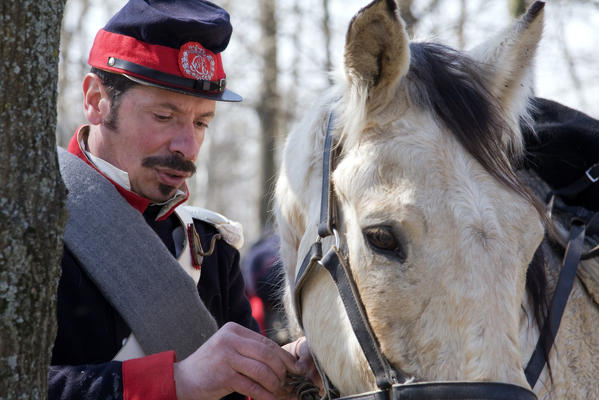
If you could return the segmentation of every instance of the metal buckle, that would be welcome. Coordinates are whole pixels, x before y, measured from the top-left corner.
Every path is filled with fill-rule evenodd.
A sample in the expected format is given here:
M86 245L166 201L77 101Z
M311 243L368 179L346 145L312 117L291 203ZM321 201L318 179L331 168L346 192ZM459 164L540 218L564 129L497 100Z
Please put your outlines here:
M216 89L220 92L223 92L225 90L226 86L226 79L224 78L217 81L218 89Z
M336 251L340 251L340 238L338 232L335 228L333 228L333 232L335 240L335 244L331 247L331 250ZM320 260L316 260L316 261L320 266L321 267L326 269L325 265L322 261L322 259L318 259ZM320 237L319 235L318 241L320 241Z
M596 168L598 169L597 173L598 172L599 173L599 164L595 164L587 170L586 169L585 173L588 178L592 183L597 183L595 182L599 181L599 175L598 176L594 176L590 173L595 171L592 170Z
M340 240L338 232L335 228L333 228L333 232L335 240L335 245L334 245L336 249L339 249L340 247Z

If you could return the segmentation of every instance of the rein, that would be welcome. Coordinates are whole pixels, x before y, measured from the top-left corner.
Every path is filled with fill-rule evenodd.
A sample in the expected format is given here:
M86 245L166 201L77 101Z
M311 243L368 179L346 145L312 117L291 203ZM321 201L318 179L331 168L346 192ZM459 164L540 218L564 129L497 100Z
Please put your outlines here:
M525 375L530 386L534 387L547 361L546 356L549 352L554 342L570 294L573 286L580 260L590 259L599 255L599 246L596 246L587 253L583 252L584 239L588 233L599 233L599 212L590 211L581 206L566 206L560 198L571 199L599 181L599 162L586 170L584 175L571 184L549 193L547 201L551 210L556 210L571 216L569 238L566 246L561 268L549 313L541 329L541 334L534 351L525 370Z
M494 382L430 382L414 383L414 379L401 370L394 369L382 352L377 339L369 323L368 318L349 267L349 263L342 249L342 243L337 228L337 210L331 178L338 149L333 146L332 132L334 119L330 112L327 128L323 153L323 173L321 199L320 219L317 238L304 257L295 279L294 302L296 314L301 328L303 329L301 303L303 286L316 270L325 269L332 277L336 285L355 335L373 373L379 390L345 397L340 399L371 400L419 400L430 399L445 400L466 399L499 400L511 399L516 400L538 400L532 391L516 385ZM322 379L326 391L324 399L338 398L338 392L320 366L315 356L314 361ZM323 256L322 239L333 236L335 240L334 244Z

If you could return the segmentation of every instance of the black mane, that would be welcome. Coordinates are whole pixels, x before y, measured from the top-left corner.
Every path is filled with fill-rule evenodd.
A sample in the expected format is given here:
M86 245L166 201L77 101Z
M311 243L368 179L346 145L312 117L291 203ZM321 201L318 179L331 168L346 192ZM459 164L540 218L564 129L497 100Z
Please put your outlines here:
M506 149L501 139L510 135L510 128L496 100L487 89L491 84L478 63L466 55L443 45L431 43L412 43L410 47L411 53L411 61L409 73L413 83L410 94L412 99L421 106L434 112L440 121L447 127L460 143L486 170L507 186L521 194L521 185L514 176L511 164L518 159L512 148Z
M521 155L516 153L513 148L506 148L502 140L508 134L511 138L510 128L497 101L487 89L490 85L486 76L478 63L466 55L443 45L431 43L412 43L410 47L411 53L411 62L408 77L410 81L410 97L418 105L435 113L438 119L456 138L465 149L494 177L532 203L538 211L547 226L548 221L543 206L517 176L515 170L520 160ZM526 287L532 298L536 322L541 328L547 312L546 276L544 270L545 263L541 250L538 249L528 269Z

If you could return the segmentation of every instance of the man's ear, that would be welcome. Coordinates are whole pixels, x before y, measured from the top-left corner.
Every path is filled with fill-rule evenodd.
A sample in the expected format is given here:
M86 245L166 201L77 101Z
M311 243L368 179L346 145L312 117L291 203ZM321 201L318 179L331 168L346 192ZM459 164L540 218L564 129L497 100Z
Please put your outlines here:
M83 81L84 107L84 112L86 117L90 124L95 125L100 125L103 120L108 114L110 111L110 100L100 78L95 73L88 73L85 77Z

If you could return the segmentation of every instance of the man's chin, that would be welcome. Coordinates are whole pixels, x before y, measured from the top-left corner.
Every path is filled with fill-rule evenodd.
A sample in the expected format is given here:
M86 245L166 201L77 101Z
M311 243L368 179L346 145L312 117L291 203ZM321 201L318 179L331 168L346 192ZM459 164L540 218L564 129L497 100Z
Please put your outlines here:
M171 186L160 184L157 190L153 191L150 193L145 193L141 194L142 196L149 200L153 203L162 203L166 202L175 196L177 189Z
M172 186L161 183L159 185L159 191L165 198L164 202L174 196L177 190L177 188Z
M156 203L160 203L165 202L173 198L177 192L178 188L169 185L159 184L158 191L155 192L150 200Z
M185 191L185 184L181 185L181 187L176 187L159 182L157 185L151 187L147 187L146 190L141 190L134 188L131 190L152 203L158 204L164 203L172 199L176 194L179 189Z

